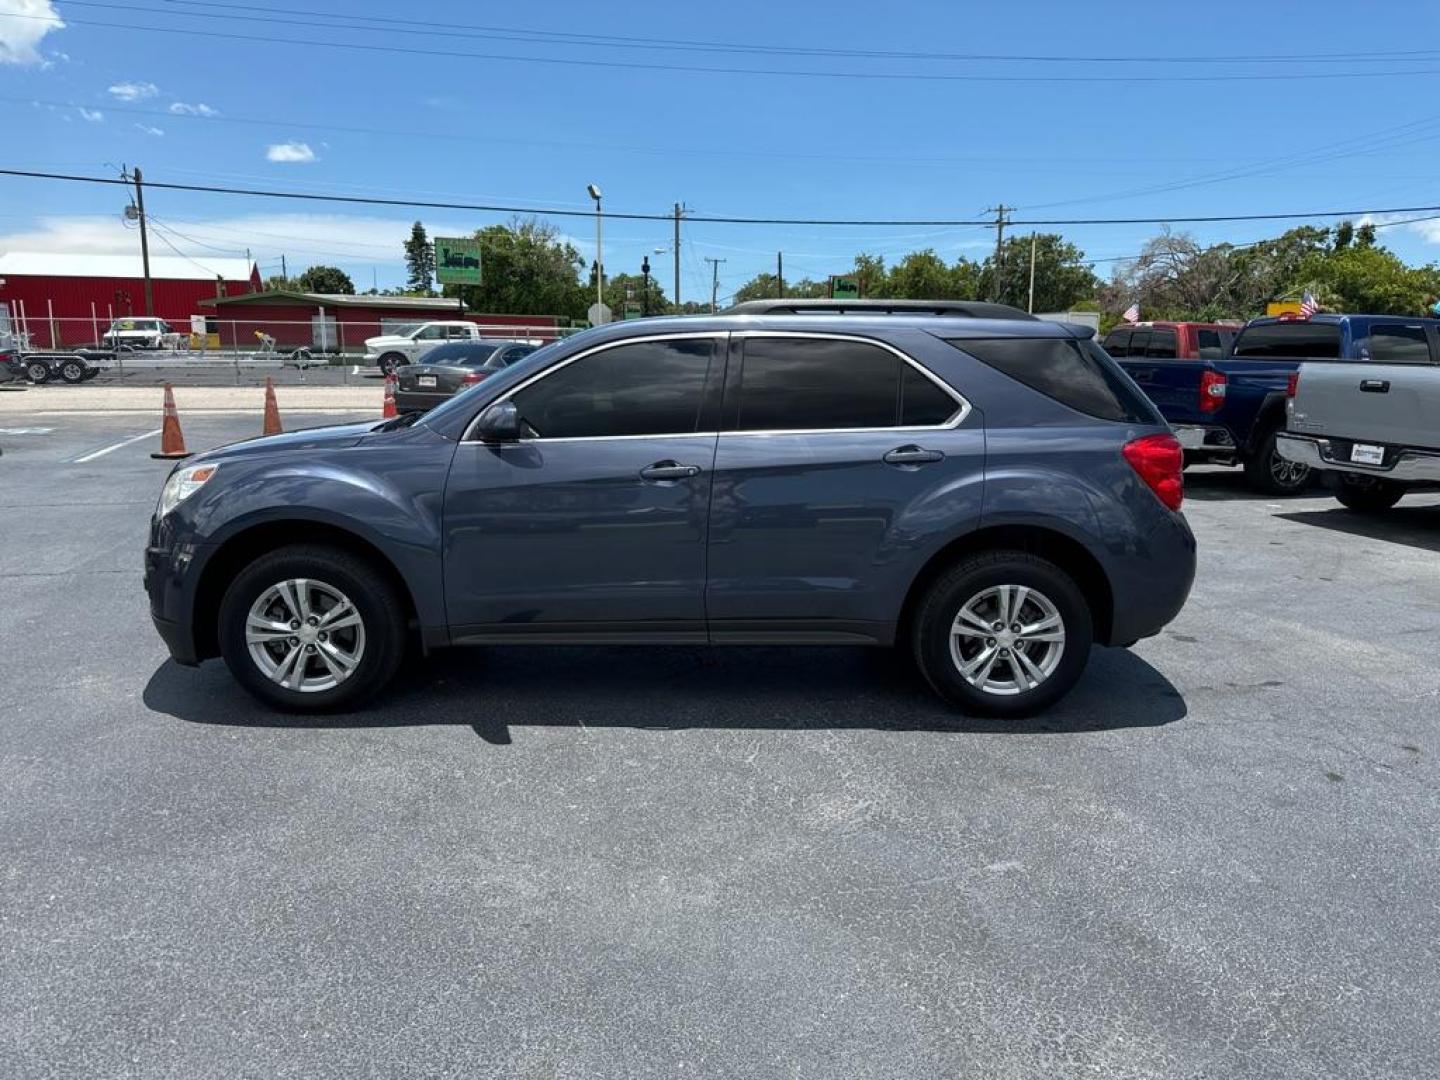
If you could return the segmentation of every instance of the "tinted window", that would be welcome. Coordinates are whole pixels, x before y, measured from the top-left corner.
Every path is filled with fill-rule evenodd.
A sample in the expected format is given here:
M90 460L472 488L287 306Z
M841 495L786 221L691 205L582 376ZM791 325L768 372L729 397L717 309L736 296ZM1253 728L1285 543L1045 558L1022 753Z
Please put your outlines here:
M1105 339L1103 348L1113 357L1124 357L1128 355L1128 349L1133 332L1127 328L1122 330L1113 330Z
M1147 400L1116 368L1106 353L1092 342L1078 343L1072 340L1048 338L1044 339L1005 338L1001 339L954 339L950 344L1029 387L1075 410L1100 419L1155 424L1160 419Z
M1146 351L1146 356L1152 358L1165 358L1174 359L1177 355L1177 343L1176 332L1172 329L1157 329L1152 332Z
M1238 336L1234 356L1252 359L1291 358L1339 359L1341 335L1339 324L1296 321L1262 324L1248 327Z
M416 336L416 340L439 340L444 338L444 328L439 326L425 326Z
M1144 356L1148 347L1151 335L1150 329L1134 331L1130 344L1128 356L1133 357Z
M1368 343L1370 358L1374 361L1382 363L1413 364L1430 363L1430 355L1424 325L1372 325Z
M901 412L901 426L936 426L944 424L954 416L960 407L955 398L932 380L909 364L902 363Z
M522 419L539 438L561 438L686 433L695 431L704 395L705 381L714 346L712 338L622 344L584 357L544 377L514 395L513 400Z
M738 430L800 430L892 427L897 423L901 369L905 364L895 354L872 344L842 340L754 337L745 340L736 426Z
M447 364L469 366L481 366L495 353L495 344L474 343L441 345L426 353L423 358L425 364Z
M1220 359L1225 355L1225 342L1218 330L1200 328L1196 330L1198 351L1198 357L1205 359Z

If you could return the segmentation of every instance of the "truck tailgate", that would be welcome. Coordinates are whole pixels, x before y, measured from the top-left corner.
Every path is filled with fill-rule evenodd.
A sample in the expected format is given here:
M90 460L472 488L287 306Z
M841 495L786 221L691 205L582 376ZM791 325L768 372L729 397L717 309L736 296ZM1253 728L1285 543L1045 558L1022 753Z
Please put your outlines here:
M1306 363L1301 367L1297 392L1290 409L1289 429L1299 433L1380 444L1440 450L1440 367L1429 365L1392 365L1361 363Z

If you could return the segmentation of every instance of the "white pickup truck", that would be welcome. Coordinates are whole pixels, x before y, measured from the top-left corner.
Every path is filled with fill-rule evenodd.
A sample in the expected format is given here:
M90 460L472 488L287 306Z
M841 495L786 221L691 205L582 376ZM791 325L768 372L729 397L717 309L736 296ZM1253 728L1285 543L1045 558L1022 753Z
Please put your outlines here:
M392 374L397 367L417 362L428 350L448 342L478 340L481 336L480 329L475 323L458 320L427 322L404 334L384 335L366 339L364 362L378 366L386 374Z
M1277 453L1290 460L1303 463L1320 473L1343 505L1359 512L1379 512L1390 508L1408 491L1440 488L1440 366L1431 357L1440 358L1440 338L1422 329L1416 336L1413 363L1304 363L1292 379L1287 404L1287 431L1277 436Z

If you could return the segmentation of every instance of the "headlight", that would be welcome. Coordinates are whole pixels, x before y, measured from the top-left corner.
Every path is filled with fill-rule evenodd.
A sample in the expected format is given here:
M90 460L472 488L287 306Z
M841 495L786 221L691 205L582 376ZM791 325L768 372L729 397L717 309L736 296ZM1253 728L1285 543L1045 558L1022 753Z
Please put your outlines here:
M162 490L157 512L159 517L164 517L183 501L191 496L213 477L218 470L218 464L196 464L176 469L168 478Z

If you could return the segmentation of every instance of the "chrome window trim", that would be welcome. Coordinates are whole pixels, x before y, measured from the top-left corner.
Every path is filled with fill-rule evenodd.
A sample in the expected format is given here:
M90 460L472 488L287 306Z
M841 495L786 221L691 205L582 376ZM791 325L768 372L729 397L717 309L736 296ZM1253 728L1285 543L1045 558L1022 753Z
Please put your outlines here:
M730 331L701 331L675 332L625 338L598 344L537 373L490 402L473 417L460 442L479 442L473 436L474 427L485 410L504 401L537 382L581 359L609 349L632 344L676 340L719 339L727 342L732 338L788 338L851 341L875 346L890 352L919 372L952 398L958 406L957 412L941 425L927 425L793 429L735 429L719 431L632 435L588 436L522 439L516 444L608 441L642 439L662 439L728 436L816 435L828 434L894 432L935 432L957 429L969 416L974 407L965 397L904 351L885 341L863 335L840 332L745 329Z
M597 344L540 371L491 401L473 417L461 439L462 442L480 441L471 437L480 416L490 407L512 398L516 393L586 357L621 346L659 341L713 339L723 342L728 340L729 332L712 330L665 333L624 338ZM649 435L625 435L523 439L519 443L540 442L564 442L648 438L670 438L703 435L700 431L669 434Z

